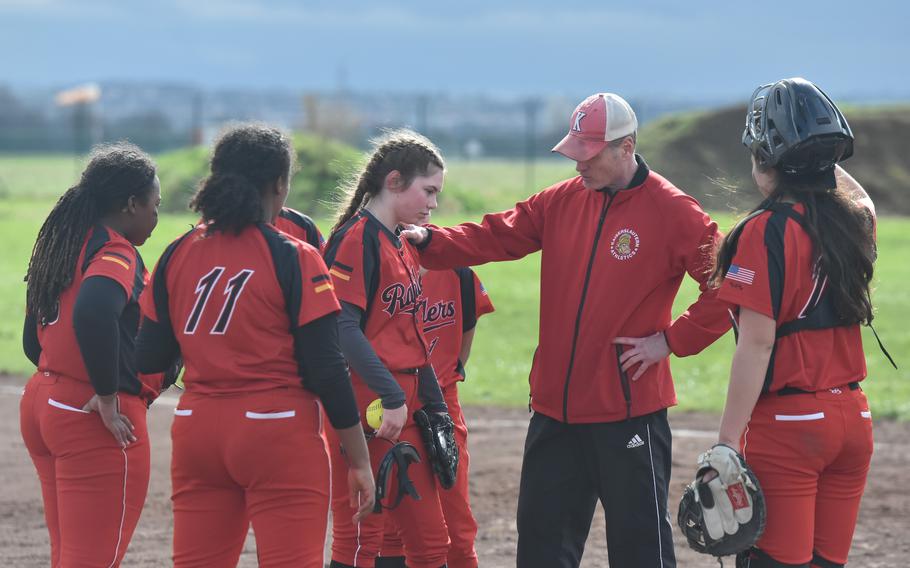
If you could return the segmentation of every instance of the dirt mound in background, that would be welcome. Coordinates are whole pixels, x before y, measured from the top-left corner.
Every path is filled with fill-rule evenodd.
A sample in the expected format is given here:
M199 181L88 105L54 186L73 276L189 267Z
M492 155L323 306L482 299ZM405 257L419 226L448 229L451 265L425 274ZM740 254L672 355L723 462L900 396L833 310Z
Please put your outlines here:
M675 114L643 126L639 136L639 148L651 167L669 179L680 188L697 198L706 208L714 210L738 209L746 211L758 202L758 195L751 180L749 153L740 143L745 120L745 106L706 112ZM862 183L874 201L880 213L910 215L910 157L905 140L910 129L910 106L873 108L848 107L844 110L856 138L854 155L843 166Z

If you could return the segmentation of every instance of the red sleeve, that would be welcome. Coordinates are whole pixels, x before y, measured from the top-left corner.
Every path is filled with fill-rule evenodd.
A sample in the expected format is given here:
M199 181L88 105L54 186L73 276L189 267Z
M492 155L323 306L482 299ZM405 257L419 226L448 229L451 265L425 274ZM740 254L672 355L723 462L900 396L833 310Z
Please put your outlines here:
M136 273L138 261L135 249L125 242L109 241L94 255L84 274L84 279L95 276L101 276L116 281L124 290L128 300L133 296L136 279Z
M692 197L682 195L675 198L673 204L674 211L666 218L679 219L678 224L674 226L675 260L699 285L700 294L696 301L665 330L665 337L672 352L678 356L686 356L698 353L729 330L731 323L729 319L728 304L717 297L717 290L710 288L708 283L717 244L722 237L716 225Z
M483 285L475 273L472 272L474 283L475 307L475 318L478 318L483 315L494 311L494 306L488 294Z
M364 274L364 249L361 224L360 226L346 234L333 250L331 264L328 268L328 272L332 279L335 294L338 300L355 305L365 311L367 307L366 286L366 278L371 275Z
M453 227L432 230L430 241L420 252L421 265L430 269L444 269L462 266L472 266L494 261L515 260L540 250L543 233L545 202L551 191L545 190L518 204L511 210L485 215L481 223L466 223Z
M310 246L301 244L297 246L300 250L299 257L302 274L302 295L297 322L298 327L331 313L340 312L340 305L333 290L333 281L323 260L316 249Z
M768 272L768 254L764 239L764 229L767 222L767 215L748 223L741 233L737 246L737 251L732 260L731 265L720 287L718 297L731 304L747 308L773 319L773 313Z

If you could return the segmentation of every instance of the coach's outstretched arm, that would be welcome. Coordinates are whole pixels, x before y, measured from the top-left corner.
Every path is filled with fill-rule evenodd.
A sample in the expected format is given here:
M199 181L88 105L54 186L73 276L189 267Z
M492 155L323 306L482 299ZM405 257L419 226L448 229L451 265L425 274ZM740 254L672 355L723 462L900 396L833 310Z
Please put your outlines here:
M478 265L496 261L516 260L541 249L544 226L544 212L550 191L545 190L517 204L513 209L485 215L481 223L466 223L446 228L410 226L402 232L402 236L408 239L417 246L421 256L421 265L430 269L443 269Z

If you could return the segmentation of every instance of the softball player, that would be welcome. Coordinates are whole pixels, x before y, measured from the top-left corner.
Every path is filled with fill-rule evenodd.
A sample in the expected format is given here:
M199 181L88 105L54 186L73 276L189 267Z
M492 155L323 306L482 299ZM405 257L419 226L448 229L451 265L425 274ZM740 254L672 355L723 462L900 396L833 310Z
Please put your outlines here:
M127 549L147 494L150 460L145 410L161 389L161 376L143 377L136 373L133 344L139 325L139 297L148 276L136 247L144 243L156 226L160 192L155 166L148 156L132 144L120 143L95 149L79 182L62 196L41 227L30 259L27 277L27 309L23 341L25 353L38 369L26 386L20 407L22 437L39 475L51 548L51 567L118 566Z
M275 221L275 226L283 232L309 244L318 250L322 250L325 244L324 238L313 220L308 216L300 212L288 207L283 207Z
M281 232L272 225L288 194L292 159L290 140L277 130L262 126L241 126L228 131L216 143L209 175L190 204L204 221L173 242L163 253L142 300L143 315L138 357L141 368L157 371L181 354L185 367L185 390L176 409L173 430L172 474L174 521L174 563L176 567L236 566L250 523L255 533L259 566L322 567L329 504L330 468L323 430L320 400L346 451L350 466L347 484L354 503L349 513L359 518L371 508L374 489L368 454L344 361L338 348L336 315L339 308L327 270L316 249Z
M470 353L477 321L480 316L495 311L486 291L474 272L468 268L459 268L452 270L431 271L421 268L423 292L427 300L422 311L423 330L430 347L430 360L437 372L444 399L455 425L456 442L459 449L459 465L455 484L451 489L439 491L439 495L451 543L447 562L448 568L477 568L478 560L474 546L477 530L477 523L470 509L468 480L470 459L467 446L468 430L458 397L458 383L465 380L465 367ZM405 563L397 526L388 518L381 555L377 560L377 568L405 568Z
M852 155L853 137L845 118L831 100L812 83L796 77L758 88L750 101L743 141L752 153L754 178L765 201L726 237L719 251L713 279L720 286L719 297L737 307L738 339L718 442L740 449L761 483L767 505L767 526L755 549L739 556L737 565L754 568L786 566L832 568L846 563L873 449L871 413L860 383L867 375L859 324L871 322L872 312L869 287L875 254L873 231L874 207L860 185L835 163Z
M449 541L430 463L425 454L420 433L410 413L422 406L427 412L446 412L438 382L428 359L428 348L419 317L424 302L416 253L408 242L398 239L398 224L427 222L443 184L444 164L438 150L425 138L407 131L398 131L377 142L373 154L350 192L350 203L340 216L326 247L325 258L343 310L338 325L342 349L351 367L355 392L365 428L372 432L365 419L365 408L378 397L383 407L382 424L368 444L374 469L394 443L400 440L413 444L425 459L410 466L408 473L422 499L406 498L389 511L400 529L408 565L412 568L436 568L445 565ZM330 436L333 470L333 523L332 568L373 568L383 540L384 515L374 515L352 524L348 497L339 483L349 466Z

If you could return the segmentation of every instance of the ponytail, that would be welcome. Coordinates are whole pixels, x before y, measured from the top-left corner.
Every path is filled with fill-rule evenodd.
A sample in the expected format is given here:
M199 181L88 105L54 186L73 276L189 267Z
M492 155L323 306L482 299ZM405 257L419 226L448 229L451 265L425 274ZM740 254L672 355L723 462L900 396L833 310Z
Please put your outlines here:
M211 174L201 184L200 188L190 203L191 210L200 213L207 224L207 232L218 231L240 233L244 227L259 222L261 211L261 192L246 176L234 173Z
M387 133L383 136L372 141L373 151L368 162L359 174L340 187L341 201L337 220L332 229L332 234L336 232L376 195L382 190L385 178L391 171L398 171L404 184L409 186L417 175L426 175L431 165L444 170L445 165L440 151L429 139L410 130L398 129Z
M190 203L191 210L200 213L207 224L207 232L218 231L239 233L246 227L262 220L262 193L281 180L289 181L294 160L290 138L278 129L262 124L243 124L231 127L224 131L216 142L211 161L210 175L200 183L199 188Z

